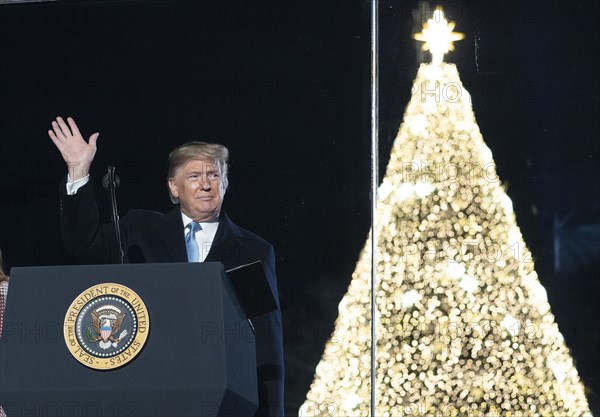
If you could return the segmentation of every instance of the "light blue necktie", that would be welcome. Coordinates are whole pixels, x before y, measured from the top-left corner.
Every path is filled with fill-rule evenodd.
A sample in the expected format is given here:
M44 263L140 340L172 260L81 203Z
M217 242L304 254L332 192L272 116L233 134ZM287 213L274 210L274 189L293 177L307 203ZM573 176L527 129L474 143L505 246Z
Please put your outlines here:
M188 259L189 262L199 262L199 247L197 241L195 237L196 232L202 229L199 223L191 221L186 227L189 231L186 235L185 240Z

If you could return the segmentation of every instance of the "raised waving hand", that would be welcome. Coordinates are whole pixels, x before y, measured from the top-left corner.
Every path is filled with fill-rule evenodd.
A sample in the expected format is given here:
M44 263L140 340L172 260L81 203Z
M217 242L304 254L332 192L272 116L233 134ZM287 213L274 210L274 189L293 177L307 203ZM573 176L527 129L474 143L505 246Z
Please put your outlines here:
M69 178L71 181L75 181L88 175L90 167L95 155L97 149L96 144L99 133L92 134L87 142L82 136L74 120L70 117L67 118L67 123L59 116L52 123L52 129L48 130L48 134L60 152L68 168Z

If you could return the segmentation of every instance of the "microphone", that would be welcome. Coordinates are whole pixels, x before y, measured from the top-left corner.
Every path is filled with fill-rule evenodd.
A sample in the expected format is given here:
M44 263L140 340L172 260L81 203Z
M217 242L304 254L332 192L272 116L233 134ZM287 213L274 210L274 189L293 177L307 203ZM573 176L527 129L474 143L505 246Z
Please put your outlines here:
M110 191L110 180L111 182L110 175L110 169L113 168L114 171L114 167L110 167L109 168L109 172L103 176L102 180L102 184L103 188ZM114 175L114 188L119 188L120 184L120 179L115 173Z
M120 263L123 264L124 262L124 252L122 246L120 231L120 227L119 218L116 199L116 194L115 189L120 186L120 181L115 172L115 167L109 165L108 169L108 173L103 177L102 182L103 187L110 192L112 208L112 218L114 226L115 233L117 246L117 252L119 256Z

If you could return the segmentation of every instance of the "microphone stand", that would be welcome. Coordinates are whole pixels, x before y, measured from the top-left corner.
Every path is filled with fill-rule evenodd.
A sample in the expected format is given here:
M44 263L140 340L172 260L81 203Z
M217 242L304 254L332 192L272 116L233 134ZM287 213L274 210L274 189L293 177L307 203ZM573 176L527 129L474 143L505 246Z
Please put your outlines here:
M108 166L108 172L103 178L103 185L105 189L109 190L111 199L112 209L112 219L114 226L117 244L117 248L119 256L119 260L121 264L124 264L124 253L121 240L119 218L116 199L116 189L120 184L119 178L115 174L115 166Z

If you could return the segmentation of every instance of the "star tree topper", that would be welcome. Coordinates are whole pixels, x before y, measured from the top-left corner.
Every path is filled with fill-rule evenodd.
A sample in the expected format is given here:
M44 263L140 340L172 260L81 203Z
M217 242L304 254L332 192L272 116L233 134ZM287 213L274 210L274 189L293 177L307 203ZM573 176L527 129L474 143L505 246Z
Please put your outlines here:
M438 7L433 14L433 17L424 23L422 32L413 35L416 40L425 42L422 47L423 50L429 50L432 55L432 64L437 65L441 64L443 60L443 55L455 49L453 42L464 38L464 33L453 32L456 23L447 21L442 10Z

